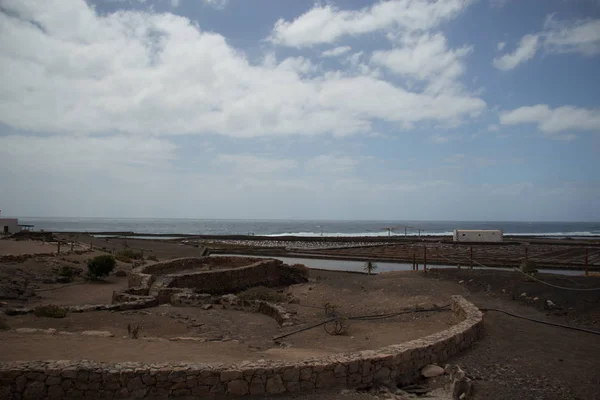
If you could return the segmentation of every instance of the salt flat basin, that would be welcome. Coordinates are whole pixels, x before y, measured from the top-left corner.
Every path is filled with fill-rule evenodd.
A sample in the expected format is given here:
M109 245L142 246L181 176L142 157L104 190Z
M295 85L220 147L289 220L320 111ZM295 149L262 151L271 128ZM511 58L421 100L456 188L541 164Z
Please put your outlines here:
M257 258L271 258L279 260L289 265L298 264L302 264L309 268L330 270L335 271L343 271L364 272L364 262L360 261L344 260L318 259L313 258L287 257L262 255L258 256L253 255L233 254L213 254L210 256L223 256ZM406 263L381 262L377 261L377 270L374 272L408 271L412 270L412 264ZM539 273L545 273L576 276L585 274L582 270L539 269ZM432 265L427 268L457 268L456 265ZM475 266L474 269L485 269L510 270L513 268L487 267L479 267ZM423 265L419 263L419 270L423 270Z

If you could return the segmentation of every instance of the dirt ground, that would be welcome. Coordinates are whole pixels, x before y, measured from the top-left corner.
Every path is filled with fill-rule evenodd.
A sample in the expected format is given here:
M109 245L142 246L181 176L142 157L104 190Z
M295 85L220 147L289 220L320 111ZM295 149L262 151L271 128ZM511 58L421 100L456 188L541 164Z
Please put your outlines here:
M60 331L79 332L86 330L105 330L114 333L117 338L127 335L127 324L142 324L142 337L167 339L180 336L201 338L211 344L195 357L185 351L179 352L168 341L164 350L132 352L132 349L153 346L139 340L100 339L99 346L90 343L79 349L61 336L31 334L26 337L18 337L11 333L0 333L5 351L0 355L0 359L46 359L55 357L63 351L71 357L108 361L112 355L118 355L119 361L124 357L133 357L132 361L157 361L166 356L187 361L206 362L231 349L230 358L245 359L296 359L377 348L414 339L443 330L457 322L450 312L411 313L375 321L350 321L347 334L339 336L330 336L321 326L274 342L273 337L294 331L302 327L320 322L327 318L323 307L325 303L337 304L340 315L348 317L389 313L418 307L425 308L449 303L451 291L444 290L444 286L420 279L414 273L370 275L322 271L311 271L311 282L282 290L291 293L300 303L285 305L286 309L294 313L298 324L291 327L281 328L272 318L259 314L223 309L216 305L210 310L193 307L174 307L167 305L142 310L119 312L70 313L62 319L40 318L30 314L6 318L11 328L52 328ZM126 286L125 278L113 278L104 284L88 283L64 287L40 293L41 297L31 301L31 305L52 303L57 304L108 303L114 289ZM112 351L106 351L104 341L112 341ZM419 288L419 282L427 283L428 288ZM90 339L78 338L83 343Z
M29 254L52 253L57 252L57 243L37 241L32 241L26 240L22 241L8 240L0 240L0 256Z

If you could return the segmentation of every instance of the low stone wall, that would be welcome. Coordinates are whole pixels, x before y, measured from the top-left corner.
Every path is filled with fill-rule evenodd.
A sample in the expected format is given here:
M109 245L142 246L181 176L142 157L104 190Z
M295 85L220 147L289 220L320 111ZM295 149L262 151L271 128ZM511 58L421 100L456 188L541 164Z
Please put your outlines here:
M0 363L0 399L13 399L114 398L150 398L163 399L194 396L209 397L224 395L234 397L239 396L290 393L320 389L368 387L376 383L409 382L416 376L421 368L430 363L440 363L471 345L481 335L483 321L481 312L473 305L460 296L453 296L453 312L464 320L447 330L405 343L385 347L376 351L365 351L322 358L309 359L298 362L279 362L275 361L247 362L228 366L187 363L174 364L108 363L57 361L10 362Z
M281 286L308 281L308 269L300 265L289 266L278 260L272 259L241 258L235 257L202 257L200 258L184 258L143 266L136 268L129 274L128 288L125 293L141 295L153 295L158 297L159 304L170 302L170 297L179 291L174 289L193 289L200 293L219 294L237 292L255 286ZM210 269L187 273L171 273L197 268L210 268L217 265L220 269ZM232 266L232 268L222 268L225 266ZM151 288L154 293L149 293ZM242 266L246 263L250 264Z

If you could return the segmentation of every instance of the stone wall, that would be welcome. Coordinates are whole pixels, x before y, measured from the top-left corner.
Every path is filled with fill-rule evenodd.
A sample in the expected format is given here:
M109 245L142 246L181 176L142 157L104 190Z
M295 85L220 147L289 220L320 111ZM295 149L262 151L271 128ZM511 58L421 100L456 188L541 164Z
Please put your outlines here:
M233 397L241 396L288 393L345 387L353 388L366 387L379 383L408 382L414 378L422 367L431 363L440 363L462 350L471 346L481 334L483 321L481 312L473 305L460 296L453 296L453 312L464 320L448 329L423 338L373 351L366 351L305 360L298 362L279 362L275 361L247 362L228 366L187 363L175 364L109 363L58 361L10 362L0 363L0 399L126 398L153 398L162 399L194 396L199 397L211 397L225 395Z
M174 288L185 289L193 289L198 292L213 294L217 294L237 292L255 286L281 286L308 281L308 269L301 265L289 266L276 259L263 259L236 257L202 257L200 258L183 258L139 267L134 269L129 275L129 288L125 293L141 295L153 295L158 297L159 304L170 302L170 295L180 292ZM184 272L194 268L203 269L196 272ZM180 273L175 271L185 271Z

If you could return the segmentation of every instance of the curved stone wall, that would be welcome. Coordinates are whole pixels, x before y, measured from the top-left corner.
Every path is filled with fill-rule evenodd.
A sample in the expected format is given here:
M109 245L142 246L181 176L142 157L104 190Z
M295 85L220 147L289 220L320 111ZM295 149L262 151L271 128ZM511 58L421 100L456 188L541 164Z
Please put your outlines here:
M483 321L482 314L475 306L459 296L453 296L453 312L463 321L448 329L426 337L405 343L385 347L376 351L365 351L322 358L316 358L295 362L266 361L231 365L211 365L192 363L168 364L121 363L117 364L88 362L56 361L13 362L0 363L0 399L38 399L89 398L153 398L162 399L193 396L210 397L217 395L240 396L288 393L326 388L347 387L351 388L368 387L376 383L394 382L398 383L411 381L422 367L431 363L441 363L460 351L470 346L481 335Z
M266 259L227 257L202 257L200 258L182 258L135 268L129 275L129 288L124 293L143 296L152 295L157 297L159 304L169 302L172 295L179 292L183 289L192 289L198 292L211 294L234 293L255 286L283 286L308 281L308 268L300 265L290 266L274 259ZM196 272L184 272L191 269L201 269Z

